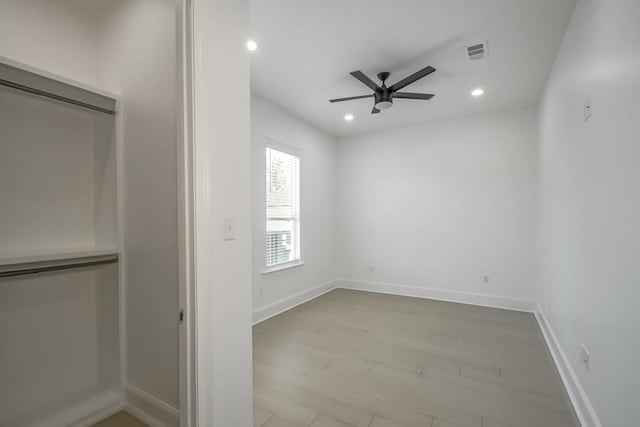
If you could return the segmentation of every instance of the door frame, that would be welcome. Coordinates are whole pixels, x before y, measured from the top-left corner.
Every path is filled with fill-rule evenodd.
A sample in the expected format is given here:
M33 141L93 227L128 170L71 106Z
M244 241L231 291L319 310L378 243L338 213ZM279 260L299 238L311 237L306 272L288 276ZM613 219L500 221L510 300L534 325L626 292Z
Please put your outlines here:
M195 414L197 401L196 397L195 352L195 318L193 246L193 144L193 128L192 63L192 7L191 0L176 0L177 41L178 53L177 73L178 101L177 169L178 231L179 324L179 391L180 427L197 427Z
M249 29L249 0L175 0L178 6L179 50L180 108L178 144L179 296L180 308L184 314L179 330L180 390L180 427L223 427L252 425L253 415L252 369L251 196L250 104L249 54L245 47ZM236 222L236 239L223 240L223 226L230 217Z

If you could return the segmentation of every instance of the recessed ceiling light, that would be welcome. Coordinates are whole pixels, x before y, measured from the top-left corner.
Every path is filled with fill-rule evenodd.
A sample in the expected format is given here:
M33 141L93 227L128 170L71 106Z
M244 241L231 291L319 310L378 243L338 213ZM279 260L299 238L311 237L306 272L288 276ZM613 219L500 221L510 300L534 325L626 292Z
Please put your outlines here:
M354 120L354 116L351 114L347 114L344 116L344 120L348 122L352 121Z
M485 93L483 89L481 88L475 88L471 93L471 95L475 97L479 97L483 95Z
M247 49L252 52L253 51L257 50L258 46L256 42L252 40L248 40L247 43Z

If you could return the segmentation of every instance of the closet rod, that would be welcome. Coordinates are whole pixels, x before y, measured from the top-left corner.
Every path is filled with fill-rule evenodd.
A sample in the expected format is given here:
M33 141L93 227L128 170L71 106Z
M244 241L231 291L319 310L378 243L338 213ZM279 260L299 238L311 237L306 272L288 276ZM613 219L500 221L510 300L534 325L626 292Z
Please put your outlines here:
M47 272L80 268L109 264L115 263L118 261L118 257L113 257L113 258L90 261L84 261L59 265L39 267L29 268L0 272L0 278L12 277L42 273Z
M116 114L114 110L104 108L83 102L45 91L27 86L17 83L2 79L0 79L0 85L8 87L25 92L41 96L85 108L95 111L112 115Z

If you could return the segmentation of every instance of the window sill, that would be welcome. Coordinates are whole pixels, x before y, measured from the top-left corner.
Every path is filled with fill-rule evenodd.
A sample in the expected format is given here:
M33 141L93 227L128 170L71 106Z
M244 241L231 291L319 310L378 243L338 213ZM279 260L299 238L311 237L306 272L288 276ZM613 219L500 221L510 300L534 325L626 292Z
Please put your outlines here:
M269 267L262 271L261 275L262 274L264 275L276 272L294 268L299 267L304 265L304 262L301 260L296 260L298 261L294 261Z

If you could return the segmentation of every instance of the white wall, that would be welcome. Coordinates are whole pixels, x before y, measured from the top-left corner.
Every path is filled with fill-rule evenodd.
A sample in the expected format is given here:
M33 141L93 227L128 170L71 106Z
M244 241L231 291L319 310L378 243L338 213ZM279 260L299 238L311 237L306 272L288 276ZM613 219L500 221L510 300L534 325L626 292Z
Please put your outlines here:
M532 108L514 111L494 113L346 138L338 142L337 199L339 272L342 278L431 288L448 291L476 293L519 298L532 297L534 268L536 165L536 115ZM483 283L483 275L490 275L490 283Z
M639 141L640 95L640 3L636 0L579 0L540 106L540 257L539 298L560 343L604 426L629 427L638 425L638 391L640 375L637 365L640 342L638 338L640 283L640 145ZM580 347L585 343L591 352L592 370L587 374L580 362ZM593 116L585 123L582 106L589 97L593 102Z
M195 232L194 241L197 335L198 425L212 427L251 426L252 422L251 271L251 196L249 60L246 44L249 27L249 0L193 0L194 34L193 80L194 86L194 178ZM223 224L226 217L236 218L236 240L223 240Z
M100 34L100 55L99 80L102 87L122 95L123 136L124 140L124 178L126 277L127 282L126 301L127 354L126 359L127 382L176 408L179 404L178 347L178 325L177 158L177 146L176 4L174 0L125 0L106 10L103 18L104 26Z
M335 239L334 190L336 143L334 138L253 94L252 93L251 110L252 158L253 244L253 304L254 310L263 308L291 296L311 289L335 278L334 260L335 250ZM262 274L265 269L265 183L265 145L268 139L301 151L302 248L304 265L267 274Z
M23 1L11 0L0 3L0 55L123 95L122 111L124 146L124 208L127 293L127 381L173 407L178 407L178 317L176 152L177 77L176 72L176 2L172 0L132 0L106 1L60 0L56 1L38 0ZM77 187L94 184L78 182ZM85 163L81 162L75 168L82 168ZM82 160L76 152L74 158Z
M97 139L96 122L98 115L86 110L61 107L59 103L28 96L12 89L1 87L0 92L0 204L0 250L12 252L95 246L95 230L94 219L96 194L94 183L102 172L96 172L94 159L98 145L110 146L109 140Z
M0 387L0 425L31 425L46 420L52 427L86 415L82 406L91 406L91 400L101 400L113 387L114 374L103 377L103 373L117 369L111 356L118 343L104 338L117 329L117 282L115 265L100 268L64 271L42 275L6 278L0 281ZM100 171L95 170L98 144L110 145L98 131L96 113L66 107L39 97L31 97L3 87L0 91L0 170L0 249L6 253L88 246L95 244L94 205L95 200L94 185L99 179ZM28 1L4 1L0 3L0 56L89 84L96 83L96 22L89 13L43 0ZM104 308L111 309L111 314L103 313Z
M0 6L0 55L83 83L95 85L97 81L97 68L98 52L96 48L98 34L96 30L97 19L88 9L75 7L69 0L50 1L44 0L4 0Z

